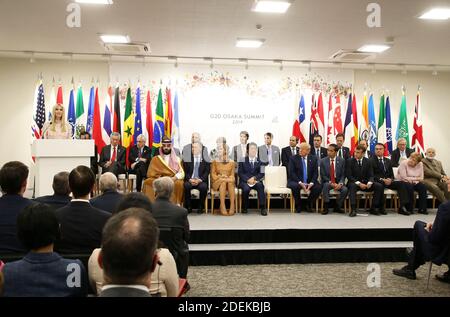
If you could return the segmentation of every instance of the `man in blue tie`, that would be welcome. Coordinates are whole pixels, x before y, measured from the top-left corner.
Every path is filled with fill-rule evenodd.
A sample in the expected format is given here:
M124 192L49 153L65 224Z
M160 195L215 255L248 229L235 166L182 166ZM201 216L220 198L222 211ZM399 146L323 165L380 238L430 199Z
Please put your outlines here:
M308 197L306 207L306 212L311 212L313 203L317 200L321 192L322 188L318 181L318 161L315 155L309 155L311 147L306 143L301 143L300 146L299 155L293 156L289 163L289 177L288 186L291 190L295 200L296 212L301 213L301 207L300 192L303 191Z
M199 207L197 213L204 213L204 204L207 193L208 187L208 178L210 171L210 164L202 156L202 147L203 149L202 143L196 142L192 144L192 158L188 161L183 163L183 168L185 172L184 187L184 198L185 206L189 213L192 212L191 195L191 190L196 189L200 192L199 199Z

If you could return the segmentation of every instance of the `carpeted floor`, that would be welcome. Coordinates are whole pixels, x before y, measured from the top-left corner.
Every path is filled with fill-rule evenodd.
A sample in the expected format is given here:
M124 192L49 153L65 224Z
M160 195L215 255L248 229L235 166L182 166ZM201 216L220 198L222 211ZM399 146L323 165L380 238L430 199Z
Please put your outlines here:
M402 267L405 263L379 263L381 270L381 288L368 288L367 279L370 273L367 269L367 263L348 263L346 264L303 264L281 265L253 265L231 266L198 266L189 268L188 278L191 288L187 295L189 297L235 297L239 296L250 297L270 296L277 297L292 297L303 296L307 297L326 296L400 296L404 297L427 296L443 296L450 297L450 285L437 281L433 276L438 273L444 273L447 269L446 265L439 267L433 265L432 276L429 289L426 289L428 269L428 263L416 271L418 280L409 280L392 274L392 269Z

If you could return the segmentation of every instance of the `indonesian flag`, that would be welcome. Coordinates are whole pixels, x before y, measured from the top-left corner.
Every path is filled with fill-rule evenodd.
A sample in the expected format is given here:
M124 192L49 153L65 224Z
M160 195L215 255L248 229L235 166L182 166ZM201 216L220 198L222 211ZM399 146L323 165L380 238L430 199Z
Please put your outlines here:
M415 150L415 151L421 154L425 153L424 149L423 134L423 130L422 123L420 119L420 93L418 90L416 99L415 112L413 126L412 146Z

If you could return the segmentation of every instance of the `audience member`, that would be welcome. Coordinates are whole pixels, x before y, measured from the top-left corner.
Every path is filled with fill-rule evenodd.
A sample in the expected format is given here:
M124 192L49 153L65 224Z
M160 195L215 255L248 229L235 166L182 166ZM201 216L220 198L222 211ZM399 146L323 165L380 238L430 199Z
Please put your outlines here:
M42 196L35 199L38 202L47 204L55 210L65 206L69 203L72 199L70 195L71 191L69 185L69 172L61 172L54 175L52 186L54 193L53 195Z
M117 191L118 185L117 177L111 172L108 172L101 175L99 181L99 188L102 194L94 198L90 199L90 204L94 207L111 213L116 210L118 204L121 199L124 196Z

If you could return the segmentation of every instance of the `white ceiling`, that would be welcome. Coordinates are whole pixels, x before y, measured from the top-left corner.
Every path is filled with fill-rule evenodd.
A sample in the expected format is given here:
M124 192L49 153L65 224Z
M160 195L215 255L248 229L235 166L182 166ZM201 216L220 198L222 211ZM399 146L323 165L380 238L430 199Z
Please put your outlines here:
M73 1L65 0L0 0L0 50L87 53L106 53L99 43L98 33L129 35L133 41L150 42L152 55L157 55L296 60L328 60L331 55L340 49L356 49L364 44L385 42L386 37L392 36L396 39L393 48L369 61L377 63L430 64L450 65L450 20L438 22L418 20L417 16L435 5L450 7L450 1L388 0L295 0L286 15L263 14L250 11L254 0L114 0L113 6L102 6L82 5L81 18L81 28L67 28L66 23L66 6ZM368 28L366 24L366 7L371 1L381 4L382 28ZM267 42L259 49L240 49L235 47L235 40L239 37L265 38ZM262 24L262 30L256 30L256 24Z

